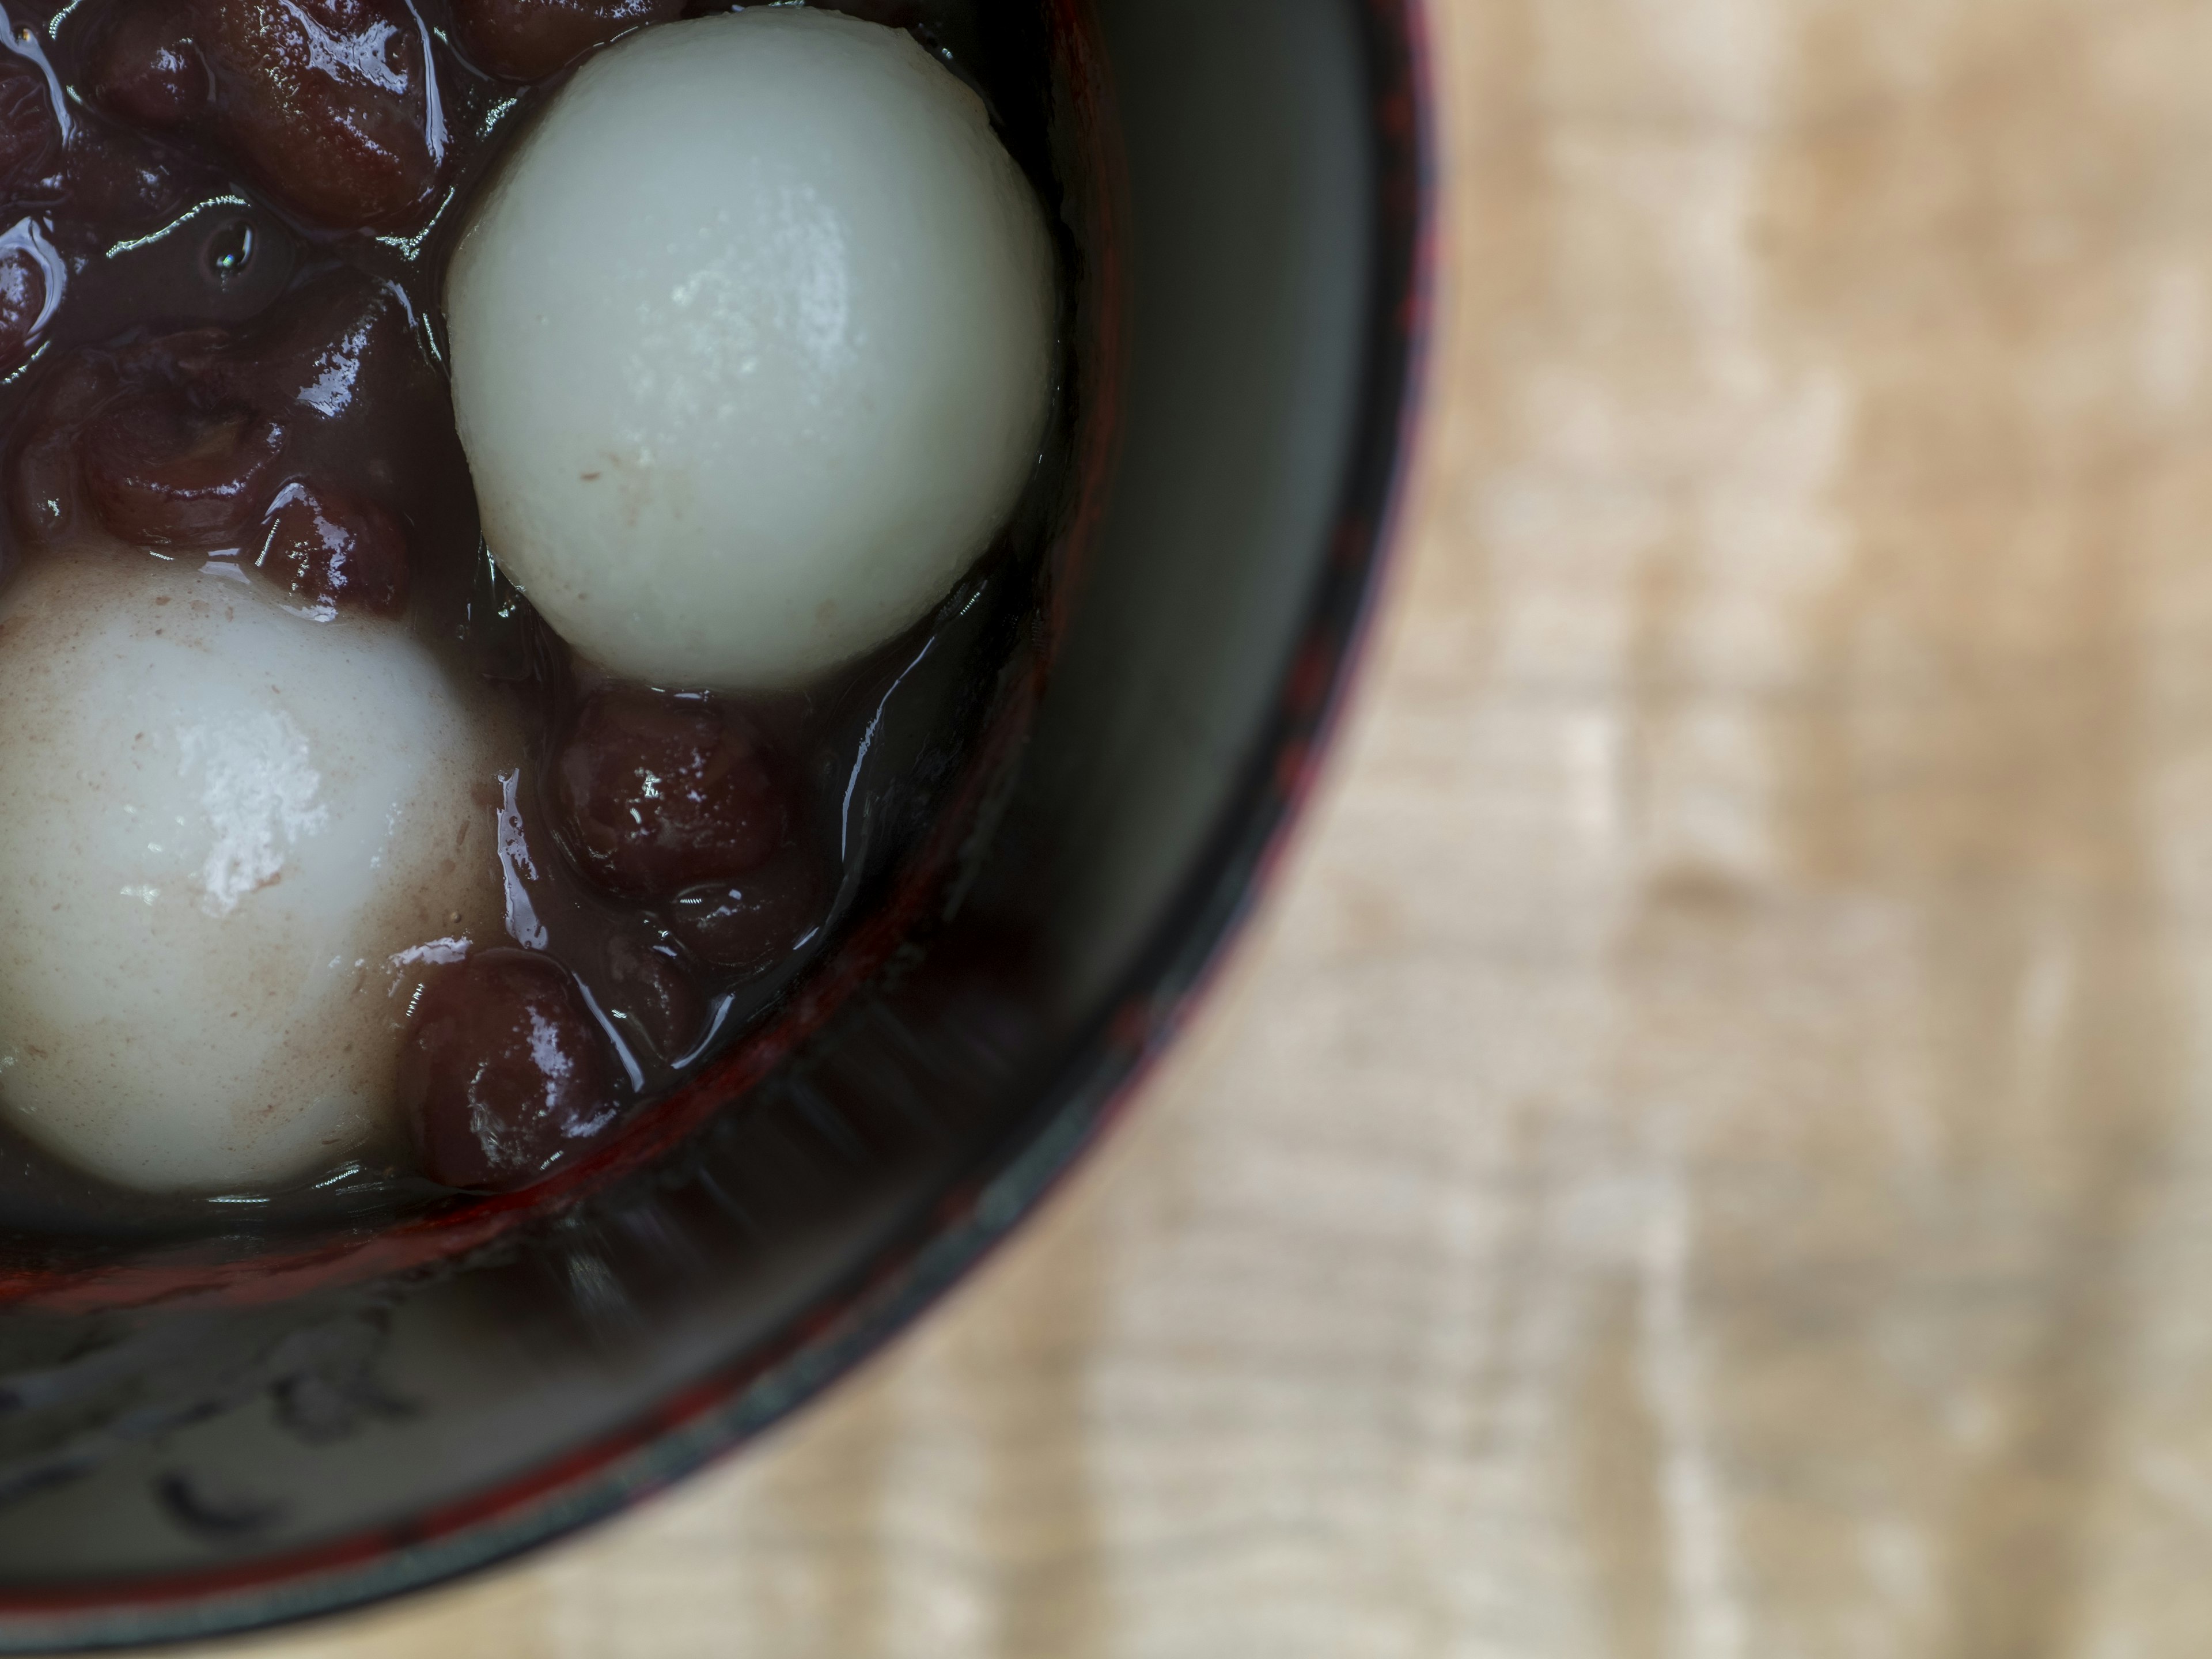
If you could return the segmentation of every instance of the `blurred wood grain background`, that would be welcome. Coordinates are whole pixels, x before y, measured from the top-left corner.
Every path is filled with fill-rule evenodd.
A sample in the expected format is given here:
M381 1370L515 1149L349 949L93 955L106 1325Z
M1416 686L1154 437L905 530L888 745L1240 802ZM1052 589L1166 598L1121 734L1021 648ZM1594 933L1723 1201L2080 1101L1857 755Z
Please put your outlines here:
M913 1339L765 1445L640 1514L505 1573L383 1613L248 1645L261 1659L2139 1659L2205 1651L2212 1624L2212 5L2191 0L1434 0L1451 215L1444 325L1401 579L1331 784L1268 915L1142 1114L1033 1230Z

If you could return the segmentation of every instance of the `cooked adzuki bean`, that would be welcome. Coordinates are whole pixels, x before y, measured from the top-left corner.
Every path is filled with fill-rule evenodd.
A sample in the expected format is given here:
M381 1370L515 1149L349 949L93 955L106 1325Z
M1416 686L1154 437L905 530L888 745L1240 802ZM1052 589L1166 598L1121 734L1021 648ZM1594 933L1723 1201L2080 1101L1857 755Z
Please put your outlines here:
M399 1098L426 1175L449 1187L501 1191L532 1184L564 1156L586 1146L611 1124L616 1115L603 1037L568 970L548 955L505 948L480 951L447 970L427 988L409 1032L399 1067Z
M203 550L239 547L275 489L284 447L284 429L246 406L199 409L178 391L155 386L121 395L86 426L80 445L82 473L88 506L109 533L139 546Z
M87 67L87 91L96 105L128 122L155 128L173 127L198 118L207 109L214 90L208 66L187 33L191 20L187 8L166 0L127 0L110 11Z
M650 944L625 934L611 935L604 951L610 1014L641 1036L663 1061L672 1062L685 1054L698 1040L705 1022L706 1005L696 983L685 970L674 945Z
M243 332L206 326L64 357L21 422L9 480L11 514L27 543L50 545L91 525L133 544L158 548L246 550L259 571L312 605L396 616L407 607L409 541L392 502L430 487L440 435L452 444L440 386L408 335L402 307L387 291L353 278L324 277L311 283Z
M704 963L744 976L757 975L788 956L823 922L825 898L818 861L802 847L790 846L738 882L704 884L681 892L665 908L670 929L687 950Z
M20 538L30 547L48 547L62 544L82 527L82 490L76 446L82 427L120 387L120 379L111 357L78 353L65 358L52 371L17 423L8 469L7 487L9 518Z
M334 487L296 479L278 490L266 514L254 568L325 617L345 611L386 617L402 616L407 606L409 576L405 532L388 512Z
M331 273L301 286L210 356L204 370L216 393L285 412L302 435L349 426L343 448L372 452L401 471L397 460L420 447L423 428L451 442L451 415L445 384L421 355L404 305L388 288L349 273Z
M56 210L80 223L90 222L135 234L175 216L196 191L210 188L212 178L204 170L129 128L79 112L68 145L64 190Z
M48 81L38 65L11 52L0 49L0 189L10 200L21 202L54 193L58 189L63 143Z
M741 877L766 861L785 842L791 817L787 770L749 720L720 702L623 687L600 692L584 705L553 763L550 783L556 830L580 869L610 892L635 899L664 896L699 883Z
M420 23L399 0L136 0L118 9L94 44L86 75L94 98L115 116L153 129L206 133L231 152L261 186L300 214L337 228L397 228L416 216L434 191L443 155L440 100Z
M672 20L683 14L685 0L453 0L456 30L463 48L478 65L494 74L513 80L533 81L555 73L592 49L639 26Z

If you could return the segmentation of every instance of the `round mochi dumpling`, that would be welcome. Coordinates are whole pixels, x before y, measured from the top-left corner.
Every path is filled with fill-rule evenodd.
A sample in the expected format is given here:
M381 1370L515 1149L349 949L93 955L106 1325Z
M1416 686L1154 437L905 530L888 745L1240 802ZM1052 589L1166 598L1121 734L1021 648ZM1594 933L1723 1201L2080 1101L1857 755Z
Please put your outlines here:
M1052 249L1036 193L994 136L978 96L902 32L823 11L778 6L648 27L592 58L551 104L484 196L452 264L447 293L455 404L492 552L568 643L615 674L672 690L766 688L799 684L880 643L927 614L1002 528L1035 465L1047 418L1058 312Z
M464 932L498 920L493 815L474 799L490 758L484 737L434 659L402 626L380 621L316 624L258 587L185 566L87 555L19 572L0 612L0 1115L61 1158L118 1184L146 1190L216 1192L267 1188L314 1175L386 1133L408 1004L433 963L459 956Z

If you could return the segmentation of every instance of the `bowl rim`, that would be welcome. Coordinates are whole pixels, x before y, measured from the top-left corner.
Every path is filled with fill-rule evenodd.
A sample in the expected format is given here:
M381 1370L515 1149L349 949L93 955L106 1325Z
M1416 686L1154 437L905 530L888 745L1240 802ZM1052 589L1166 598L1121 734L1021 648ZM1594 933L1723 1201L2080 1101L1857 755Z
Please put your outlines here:
M1309 599L1291 666L1251 756L1176 901L1101 1013L1070 1047L1029 1118L1029 1135L878 1255L869 1269L764 1353L758 1351L667 1397L641 1419L496 1488L396 1525L304 1551L239 1565L92 1586L0 1592L0 1653L84 1651L227 1637L368 1606L484 1570L623 1511L740 1447L882 1350L980 1264L1053 1194L1135 1101L1160 1054L1196 1012L1282 864L1361 670L1401 524L1424 397L1434 290L1438 167L1425 0L1352 0L1364 38L1370 127L1377 143L1376 224L1352 450L1334 514L1330 555Z

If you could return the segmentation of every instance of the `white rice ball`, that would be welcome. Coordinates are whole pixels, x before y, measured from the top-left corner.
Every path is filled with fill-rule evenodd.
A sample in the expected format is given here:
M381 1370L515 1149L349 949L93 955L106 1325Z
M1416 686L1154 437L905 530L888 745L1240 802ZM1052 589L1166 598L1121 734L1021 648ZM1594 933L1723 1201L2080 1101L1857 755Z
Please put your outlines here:
M881 642L926 614L989 544L1033 470L1047 414L1057 310L1051 248L1035 192L994 136L976 95L903 33L822 11L779 6L642 30L588 62L522 143L483 202L450 269L447 296L455 401L490 544L501 564L572 645L617 674L672 689L767 687L799 683Z
M408 997L447 939L497 915L492 815L473 798L487 773L483 740L435 660L397 623L304 621L258 586L186 567L88 555L24 570L0 603L0 1114L53 1153L98 1176L137 1189L215 1192L264 1188L321 1171L384 1131Z

